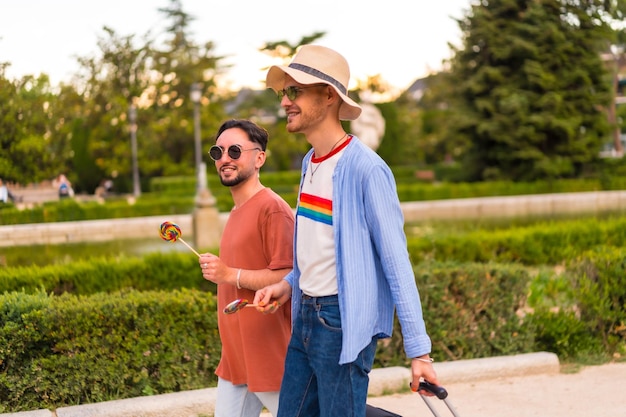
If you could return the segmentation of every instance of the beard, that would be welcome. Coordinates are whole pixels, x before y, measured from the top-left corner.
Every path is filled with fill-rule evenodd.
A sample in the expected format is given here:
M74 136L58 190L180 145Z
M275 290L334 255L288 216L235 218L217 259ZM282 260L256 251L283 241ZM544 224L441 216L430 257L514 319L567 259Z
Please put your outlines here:
M245 180L238 175L236 177L232 178L226 179L221 176L220 177L221 184L228 187L232 187L237 185L243 182Z
M323 105L322 99L316 99L309 108L304 111L300 108L300 113L293 119L288 117L286 127L288 132L293 133L304 133L308 131L313 127L317 126L323 121L326 114Z
M238 185L244 182L250 178L254 173L254 171L250 172L240 171L238 169L235 176L225 177L220 172L220 180L222 185L229 187L233 187Z

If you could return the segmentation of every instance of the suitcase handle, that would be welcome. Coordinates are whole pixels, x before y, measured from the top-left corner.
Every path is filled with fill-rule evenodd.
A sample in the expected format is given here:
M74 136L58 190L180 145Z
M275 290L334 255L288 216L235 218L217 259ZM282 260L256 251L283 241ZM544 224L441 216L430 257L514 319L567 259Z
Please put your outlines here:
M438 399L442 400L448 397L448 393L444 387L429 383L428 381L421 381L419 384L418 391L423 390L431 393L435 395ZM408 384L412 387L412 383Z

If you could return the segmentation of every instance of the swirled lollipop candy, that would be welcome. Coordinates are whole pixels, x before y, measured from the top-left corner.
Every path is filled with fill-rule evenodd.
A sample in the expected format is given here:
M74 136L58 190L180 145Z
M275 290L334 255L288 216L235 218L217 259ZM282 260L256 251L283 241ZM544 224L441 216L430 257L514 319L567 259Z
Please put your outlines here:
M170 222L166 221L161 224L160 229L160 235L162 239L167 241L174 242L179 241L186 245L187 247L199 257L201 255L182 239L182 232L180 228L177 224Z
M160 235L162 239L169 241L176 241L182 234L180 227L176 224L169 222L162 222L160 229Z

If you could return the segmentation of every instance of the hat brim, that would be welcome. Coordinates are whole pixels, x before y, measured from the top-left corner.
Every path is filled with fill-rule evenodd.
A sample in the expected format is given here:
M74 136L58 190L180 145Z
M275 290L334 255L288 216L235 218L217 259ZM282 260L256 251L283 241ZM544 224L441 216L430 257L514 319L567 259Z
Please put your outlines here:
M348 96L339 90L335 85L315 76L287 66L280 66L276 65L269 68L266 78L266 86L277 92L284 87L285 75L288 75L297 82L303 85L318 84L326 84L334 88L342 99L342 103L339 110L339 120L354 120L358 118L362 110L360 106Z

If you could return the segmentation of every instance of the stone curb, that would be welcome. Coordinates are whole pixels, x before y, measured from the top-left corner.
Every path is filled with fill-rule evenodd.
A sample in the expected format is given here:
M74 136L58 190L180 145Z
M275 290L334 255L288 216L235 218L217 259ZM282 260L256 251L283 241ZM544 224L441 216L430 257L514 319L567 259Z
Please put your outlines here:
M59 408L54 412L47 410L39 410L4 414L0 414L4 417L174 417L207 417L213 414L216 395L216 388L196 390L104 402ZM533 353L507 356L434 363L435 369L442 384L493 379L504 377L559 373L560 364L557 355L549 352L537 352ZM410 370L402 367L391 367L372 370L370 375L369 396L386 395L407 390L410 379Z
M561 371L557 354L546 352L532 353L498 357L462 360L437 363L433 364L439 380L445 388L446 384L494 379L501 377L524 376L543 374L557 374ZM401 367L388 367L390 368L374 369L371 373L368 394L372 396L379 396L408 390L411 374L410 369Z

